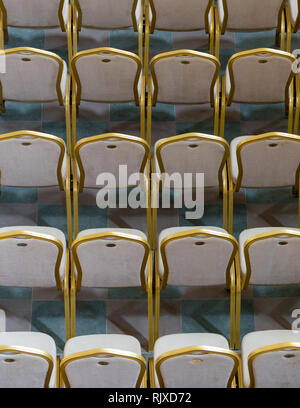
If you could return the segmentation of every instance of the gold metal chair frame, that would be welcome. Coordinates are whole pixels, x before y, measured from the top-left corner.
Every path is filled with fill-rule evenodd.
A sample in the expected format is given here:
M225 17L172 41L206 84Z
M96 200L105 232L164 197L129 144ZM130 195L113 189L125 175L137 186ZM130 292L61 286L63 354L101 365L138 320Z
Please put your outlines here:
M183 49L185 50L179 50L167 52L159 54L152 58L150 65L150 69L151 73L148 77L148 82L147 87L148 91L147 110L147 140L150 145L151 143L151 135L152 113L152 107L155 106L158 101L157 98L159 87L155 71L155 64L163 59L170 58L177 56L189 56L202 59L212 61L215 65L216 69L214 77L210 86L210 103L214 110L214 135L218 136L219 126L219 100L220 102L219 93L220 84L219 80L220 64L219 60L212 55L190 50ZM215 86L217 86L217 91L215 97L214 92ZM154 87L152 96L152 80ZM179 103L175 101L170 103L177 104Z
M141 0L141 14L140 21L137 21L136 17L136 13L137 5L139 0L132 0L133 3L132 8L131 17L132 15L132 26L135 32L138 32L138 44L139 56L142 61L143 59L143 19L144 1L146 0ZM76 55L78 51L78 42L79 32L81 31L82 25L82 10L80 4L80 0L71 0L73 12L73 47L74 55ZM107 30L107 28L99 27L86 26L86 28L99 29L103 29ZM113 29L120 29L127 28L129 27L118 27Z
M0 233L0 240L15 238L24 237L32 239L36 239L42 241L50 243L57 247L58 252L57 259L55 267L54 276L55 274L56 287L58 291L63 291L64 295L65 318L66 332L66 339L68 340L70 337L70 315L69 292L69 253L66 247L66 256L65 275L63 283L61 280L59 271L64 250L62 242L57 238L53 236L48 234L44 234L31 231L20 230L16 230Z
M80 149L86 145L92 143L96 143L102 141L108 141L106 140L117 141L132 142L140 145L144 148L145 152L143 160L139 172L146 175L146 181L145 190L147 197L147 219L148 239L152 244L152 234L151 211L150 181L148 160L150 156L150 147L145 140L141 138L117 133L108 133L100 135L85 138L78 141L73 150L73 194L74 216L74 232L76 237L78 233L78 193L82 192L84 187L85 173L80 154ZM77 180L77 169L79 169L79 180Z
M142 60L136 54L109 47L102 47L94 49L82 51L76 54L72 59L71 65L72 85L72 148L74 148L76 141L77 112L81 101L81 81L76 66L76 62L80 59L92 55L97 55L101 53L108 53L129 58L136 62L137 68L133 91L134 99L136 106L140 107L140 126L141 138L145 140L145 76L142 75L141 95L139 97L138 84L142 71ZM92 100L92 102L99 103L119 103L119 101L109 102L102 100L96 101Z
M165 388L165 385L161 371L161 365L166 361L172 358L176 358L184 355L188 355L196 353L197 356L202 354L210 354L224 356L231 358L234 362L234 366L230 374L229 379L227 383L227 388L236 388L235 378L236 374L241 371L241 358L236 352L218 347L197 345L174 350L161 354L157 359L155 363L155 370L154 367L153 357L149 362L149 366L150 388L156 388L155 381L155 376L154 372L156 372L160 388Z
M238 143L236 151L238 167L238 178L235 185L231 177L231 173L229 170L229 232L232 233L233 225L233 216L234 196L234 192L238 192L241 187L243 177L243 168L241 156L241 152L243 148L250 144L265 140L271 140L275 139L288 140L296 142L300 142L300 137L292 134L287 134L279 132L272 132L254 136L250 136L243 140ZM300 190L300 163L295 175L295 183L293 186L297 192ZM300 229L300 197L299 195L298 212L298 225ZM268 187L250 187L253 188L259 188L263 189L265 188L284 187L288 186L270 186ZM249 187L242 186L244 189Z
M82 274L83 274L81 265L78 257L77 250L80 245L89 242L97 240L112 238L134 242L143 246L145 252L140 272L142 289L147 292L148 298L148 318L149 340L149 350L153 350L153 308L152 285L152 254L149 242L142 238L132 234L123 233L121 232L110 231L83 236L75 239L71 248L72 252L71 269L71 337L75 337L76 329L76 292L81 290ZM75 276L75 269L77 272L77 279ZM147 270L147 277L146 274L146 268Z
M0 135L0 146L2 141L19 138L26 137L31 137L36 139L40 139L55 143L59 146L60 150L60 155L59 160L57 166L57 177L59 189L66 192L66 197L67 224L68 230L68 236L69 246L72 242L72 216L71 201L70 180L71 166L70 162L70 158L68 154L66 158L67 162L67 171L65 183L63 180L62 175L62 169L63 161L65 154L65 145L62 139L55 136L39 132L31 131L18 131ZM0 195L1 193L1 168L0 170ZM19 187L17 186L8 186L11 187ZM37 185L36 188L40 188Z
M213 232L204 228L199 228L171 234L163 239L160 245L160 251L164 269L162 280L159 273L159 250L155 249L155 312L154 335L155 342L159 336L160 301L160 291L166 288L168 279L169 271L165 248L170 242L184 238L201 236L218 238L231 242L233 249L229 262L226 268L226 288L230 289L230 346L232 349L235 345L237 334L235 315L236 303L236 282L239 278L240 274L239 265L238 242L232 235L216 231Z
M290 16L290 12L289 8L286 4L286 0L283 1L278 14L278 25L276 29L276 44L279 44L279 37L280 35L280 48L282 51L286 50L287 52L291 52L291 32L292 30ZM224 21L221 27L219 16L219 12L217 7L215 7L215 56L219 59L220 49L220 35L224 35L226 31L231 32L251 32L266 31L274 28L260 29L259 30L253 29L243 29L243 28L236 30L227 29L228 17L228 11L227 0L223 0L224 14ZM286 48L285 45L285 32L287 32Z
M22 346L12 345L0 345L0 354L8 353L12 353L28 355L40 358L44 360L48 364L48 368L44 383L44 388L49 388L49 385L51 377L53 371L54 363L52 356L48 353L42 350L34 348Z
M250 380L250 384L249 388L255 388L255 378L253 366L255 359L261 355L266 354L271 352L282 351L286 350L287 351L299 351L300 349L300 343L296 342L288 342L284 343L281 343L263 347L257 349L251 352L248 357L248 365Z
M226 164L229 159L229 144L225 139L220 137L198 133L188 133L180 135L162 139L157 144L157 148L155 154L161 173L165 173L165 169L161 154L161 150L166 146L170 144L186 140L197 141L211 141L219 144L224 147L224 155L218 173L219 185L219 189L223 196L223 228L227 230L228 228L228 218L227 220L228 203L227 190L228 192L227 175ZM157 180L157 176L152 177L152 199L155 204L157 201L157 196L163 187L163 183L162 179ZM154 248L156 248L157 242L157 209L154 205L152 210L153 228L153 236ZM157 173L155 166L155 160L152 160L152 167L156 176Z
M97 357L118 357L137 362L140 366L140 372L136 384L136 388L146 387L147 380L146 375L147 375L146 368L146 362L145 358L140 355L127 351L119 350L108 348L96 348L98 349L93 349L68 355L62 359L60 365L61 377L61 389L65 385L66 388L71 388L71 387L66 371L67 366L75 361L81 360L86 358Z
M225 122L225 113L226 107L231 106L232 102L241 103L249 103L243 101L235 100L234 96L235 88L235 83L233 71L233 65L235 61L245 57L265 54L268 56L279 56L287 59L291 61L291 73L286 85L285 96L285 101L272 102L273 104L285 102L288 113L288 133L293 133L293 117L294 95L294 78L298 87L299 87L299 80L292 70L292 65L296 60L295 56L287 52L266 48L259 48L240 52L235 54L229 59L228 66L228 72L230 77L231 87L229 97L226 96L226 75L222 75L222 88L220 124L220 136L224 138ZM300 112L300 101L298 96L297 101L297 106ZM250 102L250 104L256 104L255 102ZM264 104L261 101L257 104ZM267 104L271 104L271 102L266 102Z
M67 40L68 48L69 64L72 57L72 10L71 4L69 4L68 15L68 21L66 25L63 16L63 12L64 0L60 0L58 12L58 24L63 32L67 32ZM8 31L7 16L7 12L2 0L0 0L0 49L3 50L4 48L4 42L8 42ZM38 26L33 26L29 29L57 28L56 26L52 27L44 27L36 25ZM29 28L29 27L24 27L18 26L18 28Z

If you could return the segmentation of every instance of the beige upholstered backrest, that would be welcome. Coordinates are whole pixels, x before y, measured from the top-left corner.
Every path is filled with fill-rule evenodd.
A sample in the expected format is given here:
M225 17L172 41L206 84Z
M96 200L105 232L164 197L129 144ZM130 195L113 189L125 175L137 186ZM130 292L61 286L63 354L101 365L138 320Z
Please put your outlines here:
M68 12L68 0L0 0L0 7L2 3L6 12L8 26L23 27L46 27L56 27L60 26L59 14L66 16Z
M36 132L22 131L4 135L0 135L0 165L1 185L20 187L35 187L58 186L63 187L63 182L66 176L66 169L65 144L61 139L48 135L41 134Z
M83 100L101 102L131 102L135 101L138 105L139 97L139 93L138 89L141 78L141 60L137 55L124 51L107 48L99 48L78 53L72 60L72 67L77 83L77 101Z
M153 83L154 84L153 95L153 103L159 102L163 103L188 104L213 103L214 97L214 88L217 78L219 72L220 64L216 58L208 54L187 50L180 50L157 55L153 58L150 64Z

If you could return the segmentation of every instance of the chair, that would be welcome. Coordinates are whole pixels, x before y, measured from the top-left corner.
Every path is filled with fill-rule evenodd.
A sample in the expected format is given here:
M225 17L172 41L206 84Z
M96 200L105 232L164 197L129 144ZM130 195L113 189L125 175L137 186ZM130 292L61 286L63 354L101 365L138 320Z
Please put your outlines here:
M230 58L226 69L226 73L222 78L222 92L220 126L220 136L224 138L225 114L225 109L233 103L258 104L266 104L285 103L288 114L288 133L293 133L293 117L294 95L294 77L297 85L299 80L293 71L292 66L296 60L295 56L286 52L265 48L261 48L242 52L235 54Z
M160 298L160 291L166 288L167 284L183 286L204 286L223 285L230 289L230 348L234 347L235 329L235 268L239 269L238 254L238 244L235 238L227 233L224 229L216 227L174 227L163 230L160 234L159 239L158 248L155 252L155 331L154 338L156 341L159 336Z
M18 47L4 50L2 56L5 62L5 72L0 72L0 101L1 113L5 114L5 101L38 103L58 102L60 105L65 107L66 117L66 128L68 152L70 153L71 141L70 112L70 76L67 72L67 65L65 61L56 54L50 52L28 47Z
M0 332L0 388L54 388L58 387L57 376L57 366L56 345L53 339L47 334L36 332Z
M152 106L156 106L157 103L172 104L201 104L210 103L214 110L214 134L218 136L219 118L219 80L220 62L215 57L211 55L190 50L179 50L159 54L152 58L150 65L151 74L148 77L147 127L147 140L150 145L151 138Z
M54 288L64 293L66 336L67 340L70 336L69 283L69 253L66 244L66 240L63 232L58 229L50 227L29 226L0 227L0 286L17 287L48 288Z
M149 349L152 350L153 346L153 331L152 327L153 323L152 288L152 254L150 246L145 235L141 231L132 229L114 229L103 228L101 229L92 229L81 231L77 236L72 245L71 280L71 315L72 337L75 337L76 325L76 292L80 291L81 287L101 287L103 288L140 287L147 292L148 300L148 307Z
M72 16L71 5L68 0L15 0L0 0L0 23L1 27L0 34L0 45L1 49L4 49L4 41L8 41L8 27L36 29L43 29L60 27L63 32L67 32L68 49L69 59L72 55L72 47L71 20Z
M143 27L144 5L144 0L124 0L121 2L117 0L71 0L73 3L73 34L74 54L76 54L78 49L78 38L81 28L99 29L108 30L133 28L138 34L138 41L139 57L143 60Z
M140 127L141 137L145 139L145 78L142 74L142 61L138 56L130 52L115 49L106 47L83 51L78 53L72 58L71 69L73 79L72 86L72 142L74 147L76 143L76 125L77 111L81 101L85 101L101 103L120 103L135 102L136 106L140 106L140 117L141 123Z
M116 193L116 189L126 189L131 186L138 188L145 194L145 205L147 208L147 216L148 236L149 242L152 242L151 207L150 198L150 184L148 160L150 155L150 148L144 139L117 133L107 133L82 139L78 141L74 148L73 187L74 213L74 229L76 238L78 231L78 193L82 192L84 188L93 188L99 189L103 186L104 180L99 184L98 177L109 173L115 179L115 185L111 187L107 186ZM126 173L127 171L126 180L122 181L122 177L126 176L121 166L127 166ZM130 181L135 174L139 174L139 181L135 180Z
M213 0L187 0L183 2L179 0L146 0L145 15L145 71L148 66L149 51L150 45L150 34L154 34L155 30L170 31L176 31L183 32L204 30L209 36L209 44L210 54L214 54L214 34L215 30L214 25L214 13Z
M185 174L194 174L204 173L204 187L218 187L223 196L223 228L227 230L227 179L226 164L229 157L229 146L226 140L217 136L195 133L188 133L159 140L155 145L154 150L154 157L152 167L152 199L155 204L158 200L159 191L163 189L165 185L165 180L164 175L179 174L183 180ZM157 230L157 209L158 205L153 205L153 238L156 242Z
M151 388L235 388L235 376L240 369L240 357L236 352L229 350L229 346L226 338L220 335L212 333L182 333L167 335L159 338L155 343L153 357L149 360L150 382Z
M249 333L244 336L241 347L241 351L243 378L243 386L246 388L299 388L300 384L300 334L291 330L267 330Z
M236 312L236 333L239 338L240 324L241 291L247 289L249 285L291 285L300 283L300 230L292 228L267 227L269 228L255 228L242 231L239 238L240 268L240 276L237 275L236 284L237 287L236 300L237 307ZM238 337L235 343L239 344Z
M78 336L67 341L64 350L63 358L61 364L62 387L71 388L137 388L146 387L146 361L141 354L141 347L139 341L132 336L113 334Z
M66 151L66 147L63 140L55 136L33 131L17 131L15 132L0 135L0 186L18 187L41 188L57 186L66 193L66 206L69 244L72 244L72 221L71 204L70 181L70 158Z
M255 32L276 29L276 44L280 45L280 50L285 50L285 32L287 32L287 38L286 51L291 52L291 32L290 9L286 5L286 0L254 0L241 2L240 0L217 0L217 6L215 10L216 48L215 56L219 59L220 40L220 36L228 32Z
M300 140L299 136L275 132L254 136L243 136L233 139L230 146L231 170L231 176L229 182L229 232L232 232L234 192L238 192L242 188L269 188L293 186L295 192L299 190L300 154ZM300 228L300 202L299 200L298 223Z

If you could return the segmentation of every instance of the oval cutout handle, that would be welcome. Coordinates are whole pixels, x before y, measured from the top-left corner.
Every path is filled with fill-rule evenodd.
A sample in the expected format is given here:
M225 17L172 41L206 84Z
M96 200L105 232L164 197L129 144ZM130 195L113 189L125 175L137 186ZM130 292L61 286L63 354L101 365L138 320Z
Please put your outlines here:
M16 361L13 359L4 359L4 362L8 363L12 363Z
M205 245L205 242L202 241L198 241L194 243L196 244L194 245L201 246Z
M107 63L111 62L111 60L109 59L102 59L102 62Z
M25 243L18 243L17 246L20 247L25 247L29 244Z
M184 60L183 61L182 59L181 64L185 64L186 65L190 64L190 61Z
M102 366L106 366L109 365L109 362L100 361L99 360L98 365Z
M109 149L114 149L118 146L114 145L107 145L106 147Z
M257 61L261 64L269 63L268 62L268 60L262 59Z
M288 242L286 241L280 241L279 240L278 245L283 246L288 245Z
M110 244L106 244L106 248L107 247L111 248L116 247L116 244L112 243L108 243Z
M27 57L23 57L21 60L24 62L30 62L31 60L31 59Z

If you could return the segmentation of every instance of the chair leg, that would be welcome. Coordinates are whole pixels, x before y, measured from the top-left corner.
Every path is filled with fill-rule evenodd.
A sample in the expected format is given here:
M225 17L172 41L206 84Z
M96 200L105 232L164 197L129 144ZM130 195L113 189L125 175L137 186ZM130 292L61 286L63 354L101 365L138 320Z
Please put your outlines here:
M158 340L159 334L159 330L160 310L160 279L158 271L158 250L156 250L155 253L155 313L154 334L154 341Z
M220 137L223 137L224 139L225 129L225 119L226 101L226 81L225 74L222 78L222 87L221 106L220 125Z
M71 294L70 299L71 297L71 337L75 337L76 335L76 287L74 275L74 262L75 261L71 260L71 291L70 289Z
M233 349L235 345L236 334L235 333L235 308L236 304L235 295L236 288L235 281L235 274L234 265L233 265L231 270L230 291L230 348Z
M228 231L231 235L233 232L233 216L234 198L234 194L232 182L233 181L229 180L229 201L228 199L229 205L229 210L228 227Z
M147 199L146 197L147 203L146 202L147 207L146 209L147 213L147 224L148 240L151 246L152 249L153 247L153 236L152 225L151 202L150 179L148 178L146 183L147 183L146 187L146 191ZM147 165L148 169L149 167L149 162Z
M73 57L72 37L72 7L70 3L69 5L69 9L68 20L66 29L67 33L67 40L68 52L69 70L70 71L72 57Z
M215 20L214 7L212 6L210 11L211 19L211 23L209 29L209 46L210 54L213 55L214 55L214 49L215 43L214 45L215 39Z
M3 19L1 14L0 17L0 49L3 50L4 50L5 47L4 42L4 24Z
M73 182L73 204L74 222L74 237L76 238L78 233L79 227L79 221L78 202L78 189L77 182L76 178ZM73 167L73 176L74 174L75 168L75 164Z
M220 49L220 30L219 15L218 10L219 9L215 8L215 16L214 20L215 24L215 55L217 59L219 59Z
M73 241L72 221L72 206L71 201L70 182L70 163L68 163L68 174L66 182L66 204L67 220L68 240L68 246L70 247ZM70 161L70 159L67 160Z
M151 119L152 112L152 99L151 92L152 92L150 80L148 82L148 91L147 110L147 141L150 146L151 146L151 136L152 118Z
M153 275L152 268L152 253L151 251L149 255L148 266L148 283L147 287L148 301L148 338L149 336L148 347L149 351L153 351L153 305L152 284L152 273Z
M142 62L143 62L143 16L141 16L141 21L139 22L138 29L138 50L139 56Z
M69 252L67 249L66 269L64 283L64 290L63 288L64 294L64 301L65 315L66 335L66 340L67 340L71 337L70 316L70 304L69 283Z
M71 131L71 124L70 105L71 78L70 74L68 74L66 91L65 104L65 110L66 124L66 128L67 148L68 154L71 158L72 152Z
M217 136L219 135L219 120L220 102L219 94L220 86L220 81L218 77L217 82L217 95L215 100L214 113L214 135Z
M299 125L300 107L300 98L299 75L296 75L295 79L296 97L296 104L294 122L294 134L298 134Z
M78 51L78 38L79 36L77 22L77 12L75 9L75 7L73 7L73 55L76 55Z
M281 23L280 41L280 48L283 52L285 49L285 15L284 10L282 10Z
M146 4L145 11L145 40L144 59L144 71L146 78L147 83L148 83L147 78L148 80L149 62L149 56L150 40L150 36L149 17L149 4ZM149 93L149 88L148 91Z
M140 134L142 139L145 139L145 98L145 84L146 86L145 79L145 75L143 75L142 80L142 86L140 102Z
M223 228L228 231L228 216L227 218L228 210L228 192L227 173L226 168L225 166L223 173L223 184L222 188L223 198L222 196L223 204Z
M294 81L292 80L289 90L289 101L288 120L288 133L290 133L290 135L293 131L293 123L294 105Z
M290 11L289 7L287 7L285 8L286 22L286 33L287 31L286 38L286 51L290 53L291 51L291 37L292 31L290 15Z
M239 349L240 347L240 326L241 306L241 287L240 270L239 261L237 256L235 261L236 277L236 302L235 323L235 333L236 331L235 340L235 349Z
M72 157L73 155L73 150L76 144L77 136L77 110L76 95L74 78L72 78L72 140L71 147Z

